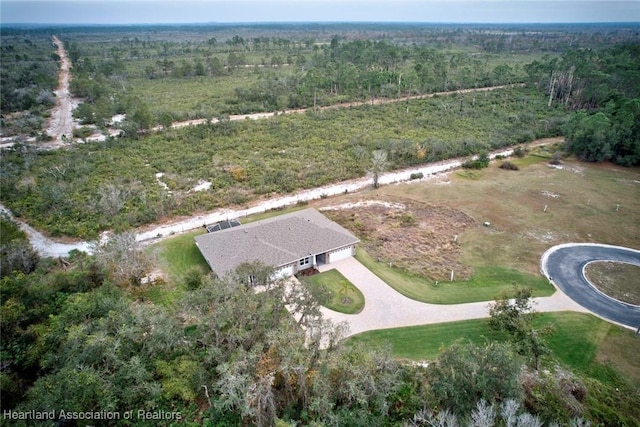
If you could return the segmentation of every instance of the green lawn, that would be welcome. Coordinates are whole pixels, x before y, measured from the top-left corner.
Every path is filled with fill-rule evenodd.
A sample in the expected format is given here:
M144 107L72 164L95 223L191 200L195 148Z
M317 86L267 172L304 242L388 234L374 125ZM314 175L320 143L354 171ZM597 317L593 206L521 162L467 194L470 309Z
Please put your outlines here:
M376 330L362 333L348 338L347 343L362 342L368 347L377 347L389 344L393 355L399 358L414 360L432 360L436 359L441 349L449 346L459 339L479 344L495 340L505 340L507 335L490 329L487 319L479 319L448 323L410 327Z
M361 291L342 275L339 271L333 269L307 278L317 285L322 286L330 292L331 298L325 305L328 309L347 314L355 314L360 312L364 308L365 302L365 298Z
M197 230L166 239L150 246L148 250L156 255L161 266L172 280L178 280L184 276L184 274L192 268L201 268L203 272L209 272L209 267L206 261L202 256L195 243L194 238L198 235L203 234L205 230Z
M362 342L368 347L377 347L389 344L393 355L399 358L414 360L435 360L441 349L449 346L457 340L470 341L476 343L495 340L506 340L506 334L489 329L488 319L478 319L458 322L370 331L348 338L347 343ZM559 361L573 369L583 372L591 372L600 348L611 338L621 334L628 338L624 341L619 341L624 348L618 347L617 352L625 351L636 354L640 349L640 340L633 338L633 332L613 325L594 316L586 314L569 312L559 313L540 313L536 322L541 325L551 322L555 325L555 331L548 341L553 354ZM628 371L627 376L638 375L638 371Z
M402 270L391 267L387 264L375 261L364 249L358 248L356 258L364 265L394 289L407 297L418 301L437 304L454 304L492 300L503 291L511 291L514 285L532 288L534 297L553 295L555 289L544 278L532 275L513 269L492 266L476 267L473 276L467 281L440 282L436 285L432 280L409 274Z
M207 273L211 270L195 244L194 237L198 235L203 234L203 230L197 230L165 239L148 247L147 252L156 258L159 266L166 275L168 280L166 282L154 285L144 290L144 297L154 303L166 306L170 306L185 292L186 288L183 283L183 279L187 273L194 268L202 271L202 273Z
M534 153L521 158L511 158L508 160L522 168L535 164L549 161L550 156L543 153L537 154L539 153Z

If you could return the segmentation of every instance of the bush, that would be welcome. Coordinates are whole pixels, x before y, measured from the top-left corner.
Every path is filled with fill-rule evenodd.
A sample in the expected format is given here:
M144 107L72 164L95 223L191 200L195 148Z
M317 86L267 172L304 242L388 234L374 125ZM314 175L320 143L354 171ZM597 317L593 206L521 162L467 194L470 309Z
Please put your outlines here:
M583 415L583 404L587 391L585 385L571 373L560 369L554 373L544 372L525 372L521 379L525 395L524 404L528 411L536 414L548 422L555 421L567 422L572 419Z
M203 283L204 279L204 273L200 268L196 267L191 267L185 274L183 278L184 284L188 290L195 290L201 287Z
M515 148L513 152L513 155L519 158L523 158L526 154L526 150L519 146Z
M432 391L442 406L460 415L471 413L478 399L483 399L491 403L505 401L510 399L520 401L522 391L519 382L519 377L522 367L522 361L514 354L513 350L509 345L492 342L484 346L478 346L472 343L463 344L458 342L441 352L436 363L429 367Z
M421 172L417 172L419 173L411 173L410 178L410 180L422 179L424 176L425 175Z
M554 153L549 163L553 165L560 165L562 164L561 157L560 153Z
M482 153L475 159L470 159L466 161L462 164L462 167L468 169L482 169L488 167L489 163L489 158L487 153Z
M500 168L506 170L511 170L515 171L519 170L519 167L515 164L509 161L506 161L501 164Z
M78 138L86 138L93 134L93 129L89 127L85 126L82 127L73 129L73 137Z

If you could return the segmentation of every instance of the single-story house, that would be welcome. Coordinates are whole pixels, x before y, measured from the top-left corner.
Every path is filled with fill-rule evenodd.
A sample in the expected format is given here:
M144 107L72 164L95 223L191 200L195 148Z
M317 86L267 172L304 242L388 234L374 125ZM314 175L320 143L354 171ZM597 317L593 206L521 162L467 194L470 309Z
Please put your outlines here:
M289 277L303 270L334 262L355 255L355 245L360 241L343 227L327 218L316 210L311 208L202 235L195 237L196 245L211 268L219 277L223 277L244 263L258 261L274 268L276 277Z

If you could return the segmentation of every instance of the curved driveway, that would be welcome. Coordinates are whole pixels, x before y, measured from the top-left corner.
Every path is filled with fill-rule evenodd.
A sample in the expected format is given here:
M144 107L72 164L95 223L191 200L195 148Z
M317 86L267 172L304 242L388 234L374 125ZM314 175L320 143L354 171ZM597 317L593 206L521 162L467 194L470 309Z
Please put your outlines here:
M640 327L640 307L619 301L605 295L588 282L584 275L584 268L589 262L598 261L612 261L623 262L640 266L640 251L632 249L615 246L592 244L566 244L553 247L546 251L541 260L541 268L544 275L559 289L576 302L598 316L614 322L634 328Z
M361 290L365 297L365 306L361 313L355 314L344 314L322 307L321 310L324 316L336 323L343 323L349 326L345 336L349 336L371 330L431 324L489 317L489 305L492 301L448 305L423 303L406 297L393 289L353 257L319 267L321 272L335 268L339 271L350 281ZM555 292L552 296L548 297L535 298L536 309L541 312L570 311L587 312L585 309L570 299L561 292Z

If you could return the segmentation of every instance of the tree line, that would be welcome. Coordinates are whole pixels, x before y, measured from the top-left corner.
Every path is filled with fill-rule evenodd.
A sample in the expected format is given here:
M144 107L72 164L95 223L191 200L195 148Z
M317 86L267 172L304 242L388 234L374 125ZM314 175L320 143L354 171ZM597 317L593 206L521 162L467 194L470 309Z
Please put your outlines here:
M636 44L623 44L609 49L572 51L565 52L562 57L535 61L525 66L530 82L548 95L548 104L557 103L574 112L563 129L566 140L566 150L576 155L582 160L596 162L611 161L624 166L633 166L640 163L640 133L638 125L640 121L640 47Z

